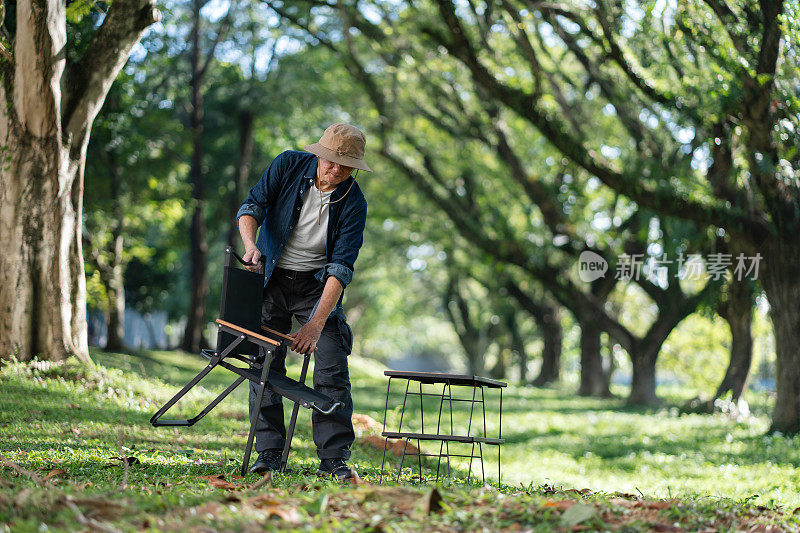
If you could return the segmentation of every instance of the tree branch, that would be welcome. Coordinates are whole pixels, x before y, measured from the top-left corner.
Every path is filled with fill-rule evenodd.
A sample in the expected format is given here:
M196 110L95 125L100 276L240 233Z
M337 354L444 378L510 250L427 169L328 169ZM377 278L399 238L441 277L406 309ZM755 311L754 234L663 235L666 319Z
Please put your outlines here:
M609 186L642 205L662 214L699 222L708 225L747 227L755 234L765 234L769 229L765 221L752 218L739 210L718 205L702 203L689 198L676 195L672 189L665 187L657 188L643 185L639 176L625 174L614 169L599 155L584 146L566 131L558 117L547 115L538 108L536 99L519 89L505 85L497 80L480 61L457 17L451 3L447 0L436 0L443 18L447 26L452 40L446 38L430 26L424 31L445 47L471 70L475 82L485 88L489 93L535 126L567 157Z
M719 19L729 36L736 50L746 60L753 51L748 48L746 36L734 31L734 29L740 21L736 15L724 0L703 0L714 12Z
M156 8L154 0L115 0L111 5L103 23L93 36L85 53L78 62L68 67L62 83L66 103L62 108L62 129L66 142L77 142L74 149L80 149L88 136L90 126L103 103L108 90L146 28L160 19L160 13Z
M230 28L233 5L231 5L222 21L220 23L220 27L215 37L207 54L204 62L198 73L198 77L202 80L206 73L214 57L216 48L229 29Z

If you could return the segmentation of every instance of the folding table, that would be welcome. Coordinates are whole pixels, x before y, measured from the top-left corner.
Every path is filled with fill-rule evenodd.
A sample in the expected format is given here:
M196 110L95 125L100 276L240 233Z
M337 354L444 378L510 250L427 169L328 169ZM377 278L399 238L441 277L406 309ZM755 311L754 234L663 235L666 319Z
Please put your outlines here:
M436 480L438 481L442 459L447 459L448 478L451 478L450 457L462 457L470 459L467 481L471 478L472 463L475 458L480 460L482 479L485 483L483 452L483 445L495 445L498 449L498 484L501 476L500 461L500 445L505 442L502 436L502 389L508 385L498 380L472 375L388 370L384 372L388 379L382 436L385 438L380 478L382 482L389 438L406 439L397 475L399 479L406 456L418 456L420 481L422 477L422 456L437 457L437 465ZM406 380L406 386L397 431L386 431L387 414L391 384L393 379ZM489 437L487 433L484 388L499 389L499 416L497 437ZM419 396L420 432L403 431L403 421L409 396ZM460 434L455 430L453 415L453 402L466 402L470 404L469 416L466 434ZM439 405L435 432L425 432L424 396L439 398ZM420 441L440 441L440 449L438 454L421 453ZM472 444L470 455L450 453L450 442ZM453 398L452 386L472 388L472 398ZM483 417L482 433L473 429L473 416L478 403ZM441 394L435 393L423 392L422 384L442 384ZM442 415L445 401L449 408L449 432L446 424L442 425ZM417 453L408 452L408 445L411 440L417 440ZM418 383L418 392L411 390L411 383ZM478 444L478 455L475 454L475 444ZM476 398L480 389L480 399Z

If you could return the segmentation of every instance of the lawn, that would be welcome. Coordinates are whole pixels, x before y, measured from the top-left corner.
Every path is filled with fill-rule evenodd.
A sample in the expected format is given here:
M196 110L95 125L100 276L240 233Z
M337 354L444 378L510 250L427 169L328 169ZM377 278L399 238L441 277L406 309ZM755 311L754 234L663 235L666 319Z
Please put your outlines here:
M383 420L386 383L380 364L354 357L350 363L356 414L360 415L352 462L361 476L361 483L344 485L315 475L316 462L308 412L302 409L290 461L296 472L264 479L254 475L237 476L248 425L244 385L193 428L153 428L147 423L152 413L205 364L201 357L177 352L149 351L135 354L93 353L94 365L8 364L0 369L0 528L14 531L96 529L106 530L263 529L265 525L290 529L345 530L368 528L387 530L537 529L543 531L577 529L631 531L697 529L745 530L775 523L779 529L797 530L799 439L764 435L768 425L763 398L751 398L755 414L735 420L725 415L681 415L679 390L659 411L624 408L623 401L576 398L565 388L540 389L509 386L503 397L502 484L496 482L496 448L486 447L486 485L474 480L478 462L472 464L473 483L465 483L467 462L456 463L454 483L434 483L435 461L427 460L421 484L413 461L406 464L399 481L378 485L381 461L380 427L371 422ZM177 408L185 414L195 411L232 380L229 373L218 369ZM390 428L397 426L404 387L393 385L387 417ZM487 390L487 431L490 436L497 431L498 397ZM466 425L466 404L455 410L454 425ZM414 429L420 418L409 409L403 426ZM425 415L438 411L438 400L426 397ZM398 458L392 454L389 472L396 475ZM423 443L423 452L438 452L438 445ZM424 392L440 392L433 385Z

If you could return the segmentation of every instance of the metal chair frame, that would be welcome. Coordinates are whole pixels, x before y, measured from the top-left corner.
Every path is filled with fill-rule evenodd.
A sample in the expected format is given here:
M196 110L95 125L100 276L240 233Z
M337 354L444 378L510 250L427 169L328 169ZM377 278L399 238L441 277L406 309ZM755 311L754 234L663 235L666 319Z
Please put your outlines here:
M274 351L281 346L289 347L291 338L278 332L262 327L271 337L250 330L222 319L216 319L219 329L216 351L203 349L200 353L209 360L208 364L162 407L151 417L150 422L154 427L167 426L192 426L204 417L246 380L254 381L258 386L256 405L261 406L266 388L292 401L294 405L281 459L280 472L285 472L300 405L326 415L344 405L305 385L311 352L304 353L299 381L295 381L283 374L269 372ZM238 375L230 385L195 416L187 419L162 419L163 415L218 365ZM231 257L235 257L242 265L249 265L230 248L226 246L221 309L221 316L225 312L228 295L228 272L233 265ZM259 409L254 409L250 421L250 426L241 469L242 476L246 474L252 452ZM252 357L246 357L234 352L245 340L264 349L265 354L264 361L260 363ZM243 362L247 367L235 366L231 361ZM226 343L224 332L235 337ZM330 404L329 408L322 408L326 404ZM262 264L260 274L264 273Z

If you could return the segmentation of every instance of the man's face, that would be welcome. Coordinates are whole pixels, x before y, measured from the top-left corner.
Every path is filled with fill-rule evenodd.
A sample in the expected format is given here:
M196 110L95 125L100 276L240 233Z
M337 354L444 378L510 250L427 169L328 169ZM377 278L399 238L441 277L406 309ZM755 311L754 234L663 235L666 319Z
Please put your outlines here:
M321 190L327 190L335 187L340 183L348 178L355 167L344 166L318 156L318 174L319 186Z

